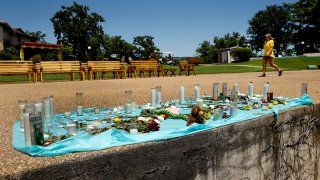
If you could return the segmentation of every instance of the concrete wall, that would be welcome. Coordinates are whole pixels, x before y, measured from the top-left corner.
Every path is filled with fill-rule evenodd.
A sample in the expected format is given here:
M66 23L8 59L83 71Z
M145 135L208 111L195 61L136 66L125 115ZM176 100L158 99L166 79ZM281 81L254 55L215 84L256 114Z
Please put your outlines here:
M133 145L127 146L120 151L113 151L113 153L104 154L54 165L50 167L35 169L35 170L12 175L11 178L35 179L60 179L58 178L85 179L211 179L215 180L230 179L320 179L320 170L319 166L320 160L319 155L320 121L319 123L320 111L320 104L317 105L297 107L280 113L276 121L273 115L269 115L256 119L201 132L191 135L166 141L147 143L140 145Z

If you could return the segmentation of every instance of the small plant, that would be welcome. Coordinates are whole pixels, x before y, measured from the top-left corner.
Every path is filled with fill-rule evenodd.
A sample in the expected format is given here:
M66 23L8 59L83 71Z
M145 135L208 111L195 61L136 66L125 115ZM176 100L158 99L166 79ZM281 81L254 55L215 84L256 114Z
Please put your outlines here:
M40 63L41 59L41 55L37 54L35 55L30 59L34 62L32 63Z

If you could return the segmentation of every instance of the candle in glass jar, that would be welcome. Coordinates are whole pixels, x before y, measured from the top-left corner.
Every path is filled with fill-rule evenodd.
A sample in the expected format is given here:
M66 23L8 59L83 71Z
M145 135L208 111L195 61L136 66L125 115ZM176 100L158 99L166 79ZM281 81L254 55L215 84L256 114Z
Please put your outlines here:
M239 92L238 84L236 83L234 83L233 86L233 90L237 92Z
M151 105L152 107L156 107L156 98L157 100L156 88L151 88Z
M230 105L230 117L235 117L237 114L237 102L231 102Z
M199 99L196 101L198 106L201 108L203 108L203 100L201 99Z
M201 99L200 98L200 89L199 84L195 84L194 86L195 100Z
M24 120L23 122L24 118L24 112L25 106L27 102L27 100L20 100L18 101L19 105L19 113L20 127L21 128L23 129L24 127Z
M35 108L35 113L42 113L43 111L43 103L41 102L37 102L34 104Z
M213 83L213 100L216 100L214 101L218 100L219 93L218 90L219 83Z
M161 86L156 86L156 102L157 106L161 105L162 98L161 95Z
M248 85L248 95L249 97L253 97L253 84L251 81Z
M77 114L79 116L83 116L83 108L82 110L83 106L77 106L77 110L76 108Z
M308 83L302 83L301 96L308 94L307 91L308 87Z
M49 95L50 105L50 115L53 116L54 116L55 112L54 114L54 100L52 94L50 97Z
M45 101L43 101L44 111L44 117L47 118L51 116L51 110L50 105L51 103L49 98L47 97L46 96L43 100Z
M269 86L269 82L265 82L264 85L263 98L266 99L267 99L267 95Z
M185 102L185 91L184 86L180 86L180 104L186 103Z
M227 82L223 83L222 84L222 92L224 97L228 96L227 95Z
M138 129L137 128L134 128L130 129L130 134L138 134Z
M75 136L77 133L77 128L75 123L71 123L66 125L67 130L67 134L70 135L71 135Z
M96 114L100 114L100 109L95 107L94 110L95 115Z

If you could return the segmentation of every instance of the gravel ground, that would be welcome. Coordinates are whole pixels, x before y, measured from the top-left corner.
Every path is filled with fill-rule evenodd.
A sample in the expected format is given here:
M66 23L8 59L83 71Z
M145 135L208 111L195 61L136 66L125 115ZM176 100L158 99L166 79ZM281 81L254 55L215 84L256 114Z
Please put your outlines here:
M254 84L254 93L261 94L263 90L263 83L266 81L270 82L269 88L274 94L274 96L297 97L300 95L302 82L309 82L308 92L316 103L320 102L320 70L315 70L311 71L294 71L284 72L282 77L278 77L276 72L271 72L267 73L267 77L258 77L258 73L225 74L201 75L186 77L187 76L127 79L115 79L87 81L75 81L53 82L38 83L0 84L0 97L1 101L0 112L0 133L1 137L0 154L0 177L6 175L35 168L61 163L75 159L82 158L86 158L104 153L110 153L121 150L125 150L133 146L141 146L136 145L116 147L99 151L76 153L54 157L31 157L15 150L12 146L12 126L14 122L18 117L18 106L17 101L23 99L30 101L41 100L43 96L53 95L55 102L55 109L56 113L62 113L66 111L72 111L75 106L75 93L80 91L84 93L86 107L112 107L124 104L124 90L132 90L133 94L133 98L138 104L150 102L150 88L158 85L162 86L162 96L164 100L178 99L179 95L179 86L184 84L186 96L193 96L193 85L199 82L201 94L212 95L212 82L227 82L229 89L235 81L239 84L239 88L242 93L246 92L248 82L252 81Z

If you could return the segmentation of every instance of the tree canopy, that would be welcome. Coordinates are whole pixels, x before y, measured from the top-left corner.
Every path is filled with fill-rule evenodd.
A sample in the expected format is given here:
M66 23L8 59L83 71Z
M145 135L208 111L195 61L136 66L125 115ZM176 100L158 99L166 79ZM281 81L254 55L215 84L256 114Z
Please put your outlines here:
M46 34L45 34L40 31L33 32L27 31L25 33L34 37L37 37L39 42L44 43L46 43L45 36L46 38Z
M296 3L292 5L293 11L292 16L292 20L294 24L293 27L294 31L293 38L293 44L294 44L298 54L302 54L304 52L315 52L319 51L320 45L320 38L318 38L320 35L320 1L318 0L301 0Z
M221 49L229 48L238 46L243 47L247 46L247 41L245 37L240 35L240 33L236 32L232 32L234 33L228 33L221 37L217 36L214 36L213 39L214 44L210 44L210 41L203 41L196 50L196 52L200 57L204 58L204 62L209 63L219 62L218 61L218 54Z
M156 47L153 41L154 38L151 36L146 35L144 36L138 36L134 37L133 42L134 47L135 45L135 53L140 54L143 58L147 59L151 56L156 52L159 52L159 48Z
M98 23L105 22L104 18L96 13L89 13L89 7L80 5L75 2L69 7L61 6L61 10L55 13L51 20L53 24L54 28L54 33L57 38L57 43L61 43L72 47L74 57L81 60L87 60L90 49L93 56L96 54L96 50L99 50L101 46L104 32L102 26ZM91 48L88 49L89 45Z
M275 45L276 53L282 52L282 51L286 50L291 41L292 33L291 18L290 11L290 7L287 3L279 6L278 5L266 6L266 10L258 11L249 22L249 28L247 29L247 33L250 39L250 43L252 47L255 51L259 51L262 49L265 38L265 34L270 33L275 40Z

